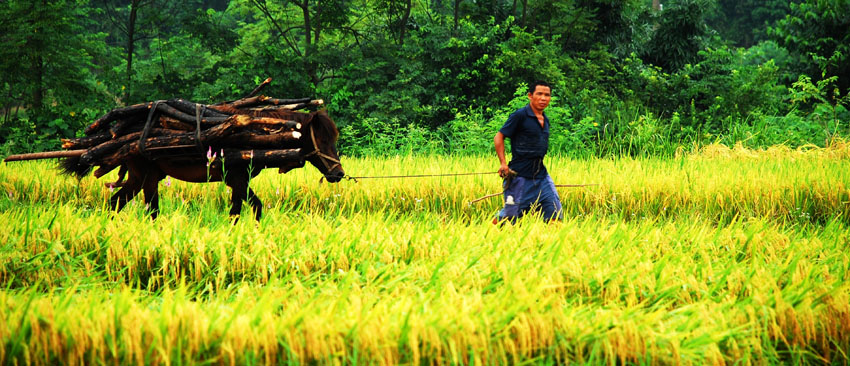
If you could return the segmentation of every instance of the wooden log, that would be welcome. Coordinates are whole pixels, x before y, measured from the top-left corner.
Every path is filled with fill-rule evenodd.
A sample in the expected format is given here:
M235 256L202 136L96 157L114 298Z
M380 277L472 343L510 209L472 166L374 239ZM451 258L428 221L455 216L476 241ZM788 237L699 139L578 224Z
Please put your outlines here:
M258 124L254 124L239 129L239 133L251 133L257 135L271 135L284 133L289 132L299 132L299 136L302 132L297 129L283 126L274 125Z
M200 135L201 141L197 141L195 131L174 133L172 129L170 133L159 133L159 136L154 136L154 131L165 131L162 129L152 129L150 137L146 139L144 144L147 149L155 149L180 146L198 146L196 145L208 146L213 144L232 133L239 126L247 125L252 118L242 115L236 115L230 117L223 123L202 131ZM124 141L119 148L108 156L104 155L103 159L95 160L93 159L85 163L93 165L119 165L122 161L134 156L142 154L140 144ZM134 134L136 141L142 136Z
M259 149L268 148L293 148L298 146L300 142L301 133L297 131L286 131L286 132L264 135L257 134L252 132L241 132L222 138L217 144L224 147L231 147L248 146Z
M90 135L94 134L110 125L115 120L133 117L145 119L149 110L156 103L145 103L112 110L86 128L85 134ZM195 120L194 111L191 115L183 112L173 107L166 102L161 102L157 104L157 112L166 116L174 118L181 121L194 124ZM205 125L213 125L220 124L229 116L218 111L213 111L216 115L205 116L201 122ZM116 136L121 134L116 132ZM125 126L120 127L125 129Z
M166 103L160 103L157 107L157 112L161 113L165 115L187 123L196 124L196 118L193 111L192 115L180 111ZM219 116L217 117L204 117L200 120L202 124L218 124L225 121L230 116Z
M222 112L228 107L238 109L249 108L260 105L293 105L305 103L319 105L323 104L323 100L314 100L311 98L285 99L277 99L262 95L260 95L227 102L210 105L209 108Z
M5 158L3 162L22 161L30 160L49 159L54 158L75 157L80 156L87 151L84 149L80 149L78 150L72 150L54 151L34 153L21 154L17 154L11 155Z
M254 89L247 95L246 94L245 98L249 98L255 96L263 89L268 85L269 85L272 79L269 77L262 82Z
M236 115L230 117L225 123L214 126L200 132L200 142L196 137L195 129L187 124L183 128L192 128L182 133L174 131L166 134L161 133L155 138L145 139L145 150L150 149L159 153L170 148L202 145L207 146L213 144L231 147L248 146L258 148L269 148L296 147L302 134L298 131L292 131L301 128L301 124L295 121L264 117L251 117L244 115ZM111 161L116 161L124 156L130 156L144 151L135 147L126 148ZM251 129L259 129L267 134L259 134ZM242 132L232 133L237 130Z
M113 121L120 118L125 118L137 114L142 114L147 112L147 110L151 108L153 103L143 103L121 108L117 108L110 111L106 114L98 119L84 130L85 135L91 135L107 127Z
M246 108L241 108L240 110L252 111L257 112L280 111L294 111L304 109L311 107L316 107L321 106L323 102L319 99L316 103L309 103L289 104L277 105L273 104L260 107Z
M273 126L276 128L283 128L289 130L300 130L302 126L299 122L291 120L286 120L278 118L268 117L250 117L250 119L245 121L241 127L246 127L250 125L260 125Z
M310 107L318 107L324 104L323 100L319 99L320 100L301 99L297 100L277 99L268 98L249 105L240 105L237 109L252 111L278 111L282 110L291 111L309 108ZM304 102L291 103L287 102L298 101L300 100Z
M257 105L263 101L261 100L268 98L268 97L262 95L246 98L244 98L234 101L226 105L236 109L249 107L252 106ZM213 107L215 106L210 106Z
M90 147L98 145L107 141L111 139L112 135L107 131L102 131L98 133L91 136L89 136L79 138L65 139L61 139L62 143L62 148L66 150L79 149L86 149Z
M282 149L268 150L258 149L254 150L234 149L224 149L224 162L226 166L235 162L251 164L256 169L271 167L279 167L293 163L297 163L302 161L301 149Z
M225 122L201 131L200 136L200 141L197 140L193 127L186 124L185 128L191 128L191 130L180 130L157 128L152 129L149 138L145 138L145 147L156 150L169 147L199 145L206 146L220 142L229 146L237 146L244 142L244 146L252 146L256 143L258 147L294 146L302 135L297 131L285 131L269 135L244 135L234 136L233 131L251 126L263 127L272 126L278 131L282 129L300 129L302 125L298 122L266 117L255 118L244 115L236 115L227 118ZM90 165L113 164L119 164L121 160L142 153L135 141L141 138L141 132L135 132L91 148L81 159L81 163ZM227 140L231 138L235 139L231 143Z
M283 105L300 104L304 103L309 104L319 105L323 104L323 100L319 99L318 100L314 100L311 98L284 99L279 99L266 97L261 103L267 105Z
M159 123L163 128L184 131L193 131L197 126L169 117L163 117L165 116L159 118Z
M134 132L103 143L88 149L81 157L80 164L89 165L101 165L100 161L103 157L108 156L118 150L127 145L134 144L133 142L138 140L141 136L141 132ZM155 136L159 136L171 133L171 131L157 128L151 130L150 135Z
M304 99L297 100L287 99L281 99L267 98L260 103L263 105L271 105L278 106L284 109L302 109L308 106L320 106L324 104L323 99L312 100L308 98Z
M145 117L140 114L131 116L118 120L109 130L112 137L113 138L123 135L131 131L134 126L141 124Z
M166 103L170 106L184 113L194 116L195 112L195 106L198 104L179 98L176 99L169 99ZM216 110L212 109L205 105L201 105L207 108L203 108L205 117L226 117L230 114L223 113Z

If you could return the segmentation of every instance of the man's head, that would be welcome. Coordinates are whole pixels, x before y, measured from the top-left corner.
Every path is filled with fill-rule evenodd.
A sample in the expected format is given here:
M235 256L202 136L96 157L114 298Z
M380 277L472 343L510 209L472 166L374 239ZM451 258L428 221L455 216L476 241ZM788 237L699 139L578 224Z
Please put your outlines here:
M551 97L551 86L547 83L543 81L535 81L529 85L528 94L530 105L535 112L542 112L549 104Z

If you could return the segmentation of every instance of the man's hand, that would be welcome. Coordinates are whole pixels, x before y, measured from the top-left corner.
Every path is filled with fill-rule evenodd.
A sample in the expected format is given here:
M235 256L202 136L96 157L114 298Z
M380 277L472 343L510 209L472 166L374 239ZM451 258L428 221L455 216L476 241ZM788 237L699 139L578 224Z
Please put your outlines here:
M511 170L508 166L507 164L501 164L501 165L498 171L499 175L501 178L505 178L509 176L511 172Z

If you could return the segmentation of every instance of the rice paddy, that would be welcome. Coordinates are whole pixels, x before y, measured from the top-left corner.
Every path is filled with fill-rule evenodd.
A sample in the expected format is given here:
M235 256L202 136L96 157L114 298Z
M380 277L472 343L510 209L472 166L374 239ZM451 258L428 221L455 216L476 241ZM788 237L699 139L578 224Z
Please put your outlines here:
M229 192L221 183L191 184L168 179L161 184L160 217L151 222L140 196L118 214L107 209L109 190L102 184L115 177L76 179L59 174L52 161L0 164L0 352L0 365L81 364L181 365L186 364L770 364L779 363L848 364L850 354L850 146L838 143L826 148L789 149L781 146L758 151L714 145L672 158L572 160L561 156L545 161L557 184L599 184L591 187L559 189L566 220L548 225L533 216L501 227L490 222L502 204L499 196L470 205L471 200L500 190L497 175L400 179L366 179L319 184L319 172L311 166L282 175L270 168L251 182L265 205L263 221L255 223L247 206L235 226L228 216ZM342 159L347 174L362 176L496 171L496 157L392 157Z

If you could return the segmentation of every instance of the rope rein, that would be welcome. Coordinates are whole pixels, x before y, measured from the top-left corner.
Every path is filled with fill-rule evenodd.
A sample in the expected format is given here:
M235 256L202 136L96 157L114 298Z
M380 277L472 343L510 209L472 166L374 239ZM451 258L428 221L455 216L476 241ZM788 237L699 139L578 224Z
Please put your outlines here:
M434 174L425 174L403 175L372 176L352 176L346 175L344 178L348 180L352 180L358 182L362 179L382 179L405 178L412 178L435 177L443 177L462 176L485 175L498 174L498 172L476 172L472 173L456 173Z
M432 174L393 175L379 176L351 176L346 174L341 178L358 183L362 179L385 179L408 178L443 177L472 176L499 174L499 172L474 172L470 173L454 173ZM341 161L325 154L318 149L318 145L315 138L312 127L310 129L310 135L313 145L314 150L302 157L306 158L315 155L319 156L321 161L329 172L334 168L341 165ZM504 192L489 194L469 202L469 205L483 200L489 198L504 194ZM566 184L560 185L556 184L555 187L571 187L579 187L598 186L598 184ZM510 179L517 175L512 169L510 173L505 179ZM321 174L320 183L325 179L330 178L327 174ZM333 162L333 165L329 164L328 161Z
M345 175L342 179L351 180L358 184L360 179L381 179L404 178L440 177L464 176L485 175L498 174L498 172L475 172L473 173L456 173L434 174L399 175L377 176L355 176ZM584 187L599 186L599 184L555 184L555 188L571 188ZM470 201L467 203L470 205L484 200L490 198L504 194L505 191L501 192L489 194ZM320 182L329 177L324 173L322 178L320 178Z

